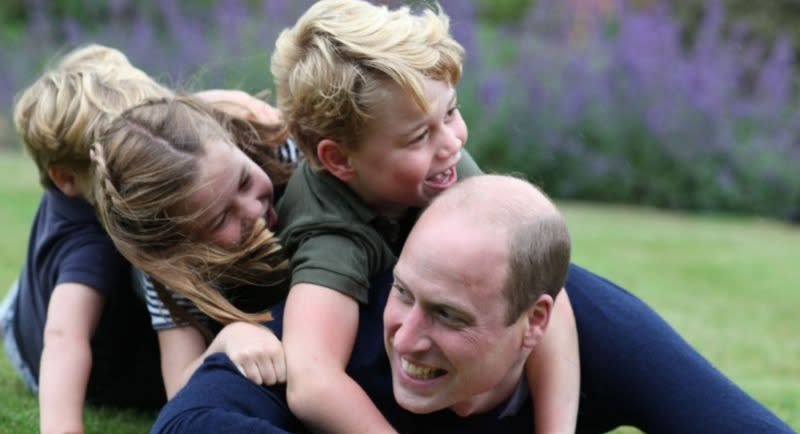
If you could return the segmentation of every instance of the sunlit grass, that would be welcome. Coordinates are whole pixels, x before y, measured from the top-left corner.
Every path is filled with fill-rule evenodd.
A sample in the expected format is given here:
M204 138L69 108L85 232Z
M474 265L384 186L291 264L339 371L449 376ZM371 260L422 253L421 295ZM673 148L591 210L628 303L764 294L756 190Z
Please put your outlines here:
M796 266L800 253L800 227L754 218L691 215L638 208L561 202L573 235L575 262L619 283L649 303L723 372L794 427L800 427L800 342L796 336L800 326L797 316L800 305L800 267ZM29 226L41 191L33 164L19 154L0 154L0 293L4 293L19 271L25 256ZM0 432L12 434L36 432L38 428L37 400L22 385L4 357L0 357ZM86 415L86 433L146 433L153 415L89 408ZM636 431L622 428L619 433Z
M797 337L800 275L800 227L758 218L687 214L630 207L569 203L561 203L574 238L574 261L616 281L648 302L703 354L724 373L794 427L800 426L800 342Z
M35 166L28 158L18 153L0 153L0 235L0 293L4 296L12 281L16 279L26 254L30 224L34 216L42 189L38 183L38 175ZM9 434L25 434L38 432L38 406L36 398L27 390L10 365L8 360L4 355L0 360L0 427L0 433ZM85 413L85 433L122 433L139 434L147 432L154 416L150 414L91 408Z

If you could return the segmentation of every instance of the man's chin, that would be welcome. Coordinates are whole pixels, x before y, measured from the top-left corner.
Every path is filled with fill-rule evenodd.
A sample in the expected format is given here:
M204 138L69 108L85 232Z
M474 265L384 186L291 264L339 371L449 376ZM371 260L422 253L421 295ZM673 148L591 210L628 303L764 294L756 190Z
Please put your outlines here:
M399 406L408 411L415 414L427 414L437 410L431 409L426 405L414 399L406 399L406 397L396 395L395 393L395 398Z
M436 398L431 396L421 396L417 394L400 387L395 383L394 388L393 386L394 397L399 406L412 413L419 414L428 414L442 409L446 407L440 404Z

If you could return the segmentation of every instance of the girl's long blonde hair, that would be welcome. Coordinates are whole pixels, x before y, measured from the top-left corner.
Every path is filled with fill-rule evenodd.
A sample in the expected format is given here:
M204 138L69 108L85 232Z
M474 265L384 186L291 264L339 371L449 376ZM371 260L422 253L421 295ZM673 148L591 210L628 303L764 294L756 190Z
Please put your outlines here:
M271 318L268 312L247 313L234 306L218 289L245 286L251 290L266 293L266 303L277 301L285 295L287 264L276 236L266 228L263 219L256 224L252 232L239 248L229 250L201 241L186 230L186 223L197 217L201 210L183 216L175 211L197 188L198 159L206 154L206 143L212 140L224 140L238 145L250 157L267 170L276 186L286 182L291 169L276 158L276 148L287 139L285 125L259 125L231 118L191 97L178 96L150 101L126 111L113 121L97 143L93 144L93 194L99 218L120 252L134 265L152 277L163 299L164 287L187 298L212 319L224 324L236 321L263 322ZM176 315L174 303L164 300L171 312ZM199 327L208 337L208 330Z

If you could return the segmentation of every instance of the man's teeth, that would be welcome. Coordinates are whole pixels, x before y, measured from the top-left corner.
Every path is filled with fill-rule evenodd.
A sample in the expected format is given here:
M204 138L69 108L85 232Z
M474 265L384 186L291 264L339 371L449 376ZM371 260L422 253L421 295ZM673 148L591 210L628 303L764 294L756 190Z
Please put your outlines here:
M419 366L411 363L404 359L401 359L401 364L404 371L411 377L417 379L422 379L422 380L434 378L440 375L440 370L433 368Z

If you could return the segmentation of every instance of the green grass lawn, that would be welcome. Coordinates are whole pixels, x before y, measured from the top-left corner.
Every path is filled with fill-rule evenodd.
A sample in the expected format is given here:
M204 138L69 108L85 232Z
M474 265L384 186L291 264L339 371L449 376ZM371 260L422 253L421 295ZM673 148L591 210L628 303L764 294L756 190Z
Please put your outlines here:
M629 289L651 305L722 371L796 429L800 426L800 347L799 329L800 286L800 227L759 219L722 216L702 216L655 211L638 208L561 202L573 235L575 261ZM40 192L34 166L21 155L0 153L0 294L4 293L18 272L25 254L29 225L35 211ZM4 356L0 358L0 432L11 434L37 432L38 424L36 400L21 384ZM95 409L88 409L86 433L139 433L147 431L154 415ZM638 432L621 428L617 433Z

